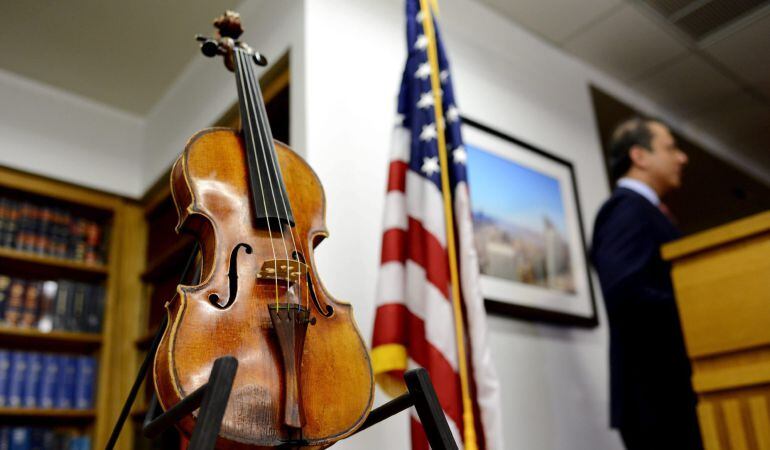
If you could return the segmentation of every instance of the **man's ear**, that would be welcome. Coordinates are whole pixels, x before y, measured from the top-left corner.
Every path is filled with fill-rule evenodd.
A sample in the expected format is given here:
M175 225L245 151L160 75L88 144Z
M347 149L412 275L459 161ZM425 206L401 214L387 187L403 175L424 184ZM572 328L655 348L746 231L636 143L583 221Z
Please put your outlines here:
M646 168L647 157L650 152L646 149L638 145L633 145L629 151L629 156L632 162L632 166L636 166L642 168Z

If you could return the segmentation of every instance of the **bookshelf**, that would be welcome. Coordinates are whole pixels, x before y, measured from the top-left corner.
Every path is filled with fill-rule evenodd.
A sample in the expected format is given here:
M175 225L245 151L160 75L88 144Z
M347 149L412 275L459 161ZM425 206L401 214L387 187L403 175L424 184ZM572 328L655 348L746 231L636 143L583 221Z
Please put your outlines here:
M141 202L141 215L133 211L130 217L134 248L142 246L141 254L124 255L124 262L131 260L131 269L122 271L125 278L122 291L130 290L137 299L133 310L125 313L125 317L137 317L138 326L126 330L126 335L132 337L131 346L136 357L132 359L133 368L127 372L134 376L152 341L165 312L164 304L173 298L184 266L194 246L194 239L188 235L177 235L174 230L177 220L177 214L170 194L169 175L168 170L147 192ZM260 79L267 112L275 139L289 143L289 113L290 75L287 54L277 61ZM134 433L124 432L117 448L125 449L166 448L179 447L174 433L168 433L156 442L149 442L141 436L141 427L153 389L151 383L145 382L144 395L140 395L130 415L134 426ZM236 128L241 127L237 103L212 125ZM133 439L132 443L124 442L124 439Z
M86 353L98 350L102 343L102 337L101 333L93 333L58 331L42 332L37 330L6 326L0 326L0 341L4 345L14 349L33 350L54 352L64 350L75 353Z
M8 248L0 247L0 266L14 265L28 272L33 271L43 276L58 275L65 275L71 277L78 277L79 275L90 279L97 278L104 278L108 273L108 267L103 264L89 264L77 261L72 261L62 258L51 257Z
M38 237L35 248L5 242L0 248L0 274L11 280L22 280L25 296L21 311L13 311L33 321L33 325L13 320L8 314L8 302L0 311L0 348L8 353L31 355L44 361L50 354L76 361L93 359L95 366L92 407L83 409L55 409L36 407L0 406L0 424L18 426L46 426L89 436L92 448L101 448L119 411L115 404L121 393L114 390L113 381L116 343L123 337L116 331L116 321L120 316L115 313L123 297L118 289L121 276L121 252L127 231L124 227L126 211L139 208L130 201L117 196L0 166L0 197L13 204L35 205L38 211L37 222L28 221L26 225L35 229ZM64 285L83 286L82 310L46 311L52 317L80 317L61 326L41 323L46 313L41 296L30 308L32 294L27 295L30 285L43 286L43 280L50 280L58 297ZM93 223L99 233L99 248L90 256L68 251L70 245L86 246L84 237L79 244L68 243L63 230L80 219ZM102 307L89 312L100 321L94 330L86 332L85 314L90 305L99 303ZM69 222L51 218L52 211L66 215ZM55 227L57 223L63 226L60 234L45 227ZM21 231L16 230L13 239L21 240ZM51 298L48 305L58 305L59 299ZM6 207L5 220L9 217ZM8 230L7 221L2 225ZM4 297L7 303L11 297Z
M0 418L5 422L15 421L24 422L25 419L45 420L51 423L51 420L55 422L77 422L90 421L94 419L96 414L94 409L81 410L71 409L38 409L16 408L0 408Z

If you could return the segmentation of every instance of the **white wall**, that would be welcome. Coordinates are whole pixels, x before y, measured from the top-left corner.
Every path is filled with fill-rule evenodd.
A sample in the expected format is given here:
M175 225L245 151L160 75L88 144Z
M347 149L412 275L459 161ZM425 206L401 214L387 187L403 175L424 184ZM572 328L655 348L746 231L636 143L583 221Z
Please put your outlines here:
M327 222L331 235L318 249L318 266L330 293L353 303L360 329L368 341L371 336L390 133L394 117L397 91L405 57L403 1L328 0L307 2L307 146L308 158L323 182L327 196ZM580 197L588 230L597 209L608 193L587 81L597 77L589 70L471 2L460 0L442 0L440 21L448 49L460 109L470 117L571 160L575 166ZM502 397L507 449L539 450L544 449L594 450L622 448L616 434L608 430L607 329L600 300L601 326L593 330L563 329L490 316L490 336L493 354L503 386ZM398 417L338 445L342 448L409 448L405 417ZM339 55L330 66L328 53Z
M127 196L139 196L145 187L142 182L140 161L143 121L138 117L57 89L19 77L0 70L0 164L22 170L36 173Z

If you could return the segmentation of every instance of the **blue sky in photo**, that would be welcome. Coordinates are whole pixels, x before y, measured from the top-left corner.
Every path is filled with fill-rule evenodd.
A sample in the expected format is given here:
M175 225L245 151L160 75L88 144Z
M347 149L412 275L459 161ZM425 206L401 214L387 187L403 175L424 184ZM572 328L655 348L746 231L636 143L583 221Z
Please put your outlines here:
M466 143L465 146L468 156L467 168L472 205L474 213L480 212L509 223L539 231L543 230L543 217L548 216L562 236L566 236L565 214L558 180L518 164L510 160L490 153Z

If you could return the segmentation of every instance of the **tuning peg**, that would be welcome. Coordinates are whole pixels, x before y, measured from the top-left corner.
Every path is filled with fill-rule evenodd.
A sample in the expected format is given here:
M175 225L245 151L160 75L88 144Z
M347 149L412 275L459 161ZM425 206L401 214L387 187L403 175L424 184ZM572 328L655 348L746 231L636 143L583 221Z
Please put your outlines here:
M216 56L219 52L219 46L218 42L211 38L206 37L201 35L196 35L196 40L201 43L201 50L204 55L208 57L212 57Z
M267 59L260 53L255 51L252 53L252 57L255 63L256 64L260 66L266 66L268 62L267 63Z

